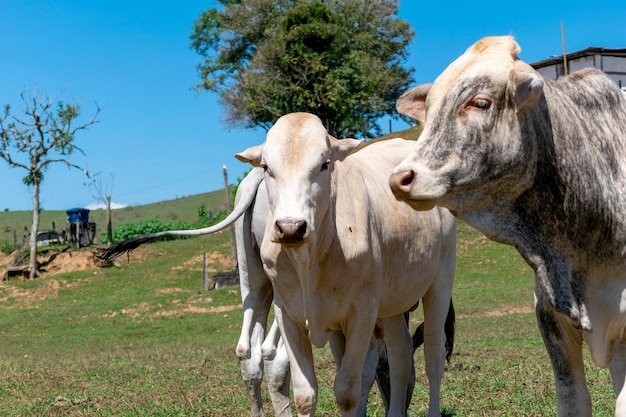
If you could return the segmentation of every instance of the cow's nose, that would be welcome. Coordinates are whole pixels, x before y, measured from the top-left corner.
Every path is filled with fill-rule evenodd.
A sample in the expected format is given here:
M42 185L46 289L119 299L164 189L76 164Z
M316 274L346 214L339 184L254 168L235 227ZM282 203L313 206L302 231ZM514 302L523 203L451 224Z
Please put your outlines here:
M295 243L302 242L306 236L308 229L306 220L284 219L280 219L275 222L275 236L278 241L282 243Z
M414 170L404 170L392 174L389 179L390 186L395 196L400 199L405 199L409 196L414 182L416 177Z

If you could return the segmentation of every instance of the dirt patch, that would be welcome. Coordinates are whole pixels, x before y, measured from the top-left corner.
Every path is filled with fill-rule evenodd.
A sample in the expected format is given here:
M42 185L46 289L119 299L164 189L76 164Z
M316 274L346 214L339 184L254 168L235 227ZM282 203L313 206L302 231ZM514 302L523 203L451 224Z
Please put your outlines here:
M18 299L20 300L20 307L25 307L29 308L34 306L35 304L44 300L57 298L62 284L57 280L51 279L45 281L43 284L35 288L29 289L23 289L12 286L2 286L0 293L0 303Z
M5 255L2 253L0 253L0 268L4 268L5 267L10 263L12 262L13 258L14 255Z
M40 265L39 272L42 277L50 276L70 272L98 269L99 267L98 261L94 252L88 251L67 251L38 258Z
M232 265L232 257L218 252L210 252L206 254L209 273L215 273L224 269L228 265ZM203 271L203 255L199 255L192 258L181 265L175 266L170 270L176 270Z
M177 316L185 314L211 314L222 313L240 309L242 309L242 304L237 305L224 306L206 307L201 307L186 305L181 308L174 310L165 310L156 312L155 316L163 316L167 317L172 316Z
M159 289L155 290L155 294L158 295L163 294L182 293L188 293L191 291L181 288L166 288L162 289Z
M80 271L98 271L102 266L101 262L96 256L96 250L87 248L79 251L68 248L58 250L51 250L38 256L39 268L39 279L48 278L34 289L21 289L11 285L3 285L0 281L0 302L7 302L11 300L19 301L19 305L31 307L46 299L52 299L58 297L60 288L67 288L89 280L93 277L82 279L74 279L69 283L62 279L50 279L59 274ZM215 266L208 271L214 273L219 272L220 265L230 265L232 261L231 257L215 252L208 252L207 257L209 264ZM191 259L183 264L172 269L178 270L202 270L202 255ZM219 308L191 307L182 307L182 312L197 313L217 313L222 312ZM7 255L0 253L0 277L4 276L7 266L13 261L15 254ZM131 255L133 261L148 260L150 255L149 251L143 250L135 250ZM142 315L142 307L148 308L153 314L154 306L136 306L121 314ZM190 291L180 288L168 288L157 290L157 294L186 293ZM233 306L226 310L233 310L242 306ZM12 280L25 278L11 277Z
M464 313L460 313L457 311L455 315L456 319L475 318L492 317L501 317L509 315L522 314L534 314L534 307L528 306L522 307L507 307L502 309L496 310L476 312ZM423 321L423 317L421 315L417 316L412 316L410 319L410 323L415 324L419 324Z
M205 306L214 300L210 297L195 297L193 296L185 300L177 299L170 301L168 304L141 302L122 309L118 311L111 311L103 316L111 319L119 315L127 316L136 321L151 320L157 317L174 317L189 314L217 314L224 313L235 310L239 310L243 308L242 304L222 306ZM158 294L177 292L181 292L189 293L189 291L174 288L154 291Z
M91 270L97 270L102 266L101 262L96 256L96 251L85 249L79 251L68 249L61 250L52 250L47 253L38 255L39 271L39 277L49 277L63 273ZM224 270L228 265L232 265L232 257L216 252L209 252L206 254L209 267L208 273L216 273ZM203 255L199 255L192 258L181 265L173 267L172 270L181 270L202 271L203 265ZM6 268L14 259L15 254L7 255L0 253L0 276L4 275ZM149 259L149 251L137 250L130 254L131 261L144 261Z
M87 250L77 251L64 249L62 250L52 250L46 253L38 255L39 270L38 270L40 278L50 277L59 274L63 273L98 269L100 264L93 251ZM4 276L7 267L14 259L15 254L7 255L0 255L0 276Z
M467 318L486 317L500 317L508 315L519 314L529 314L534 313L534 308L526 306L527 307L507 307L506 309L489 311L472 313L458 314L456 316L457 319Z
M479 249L483 248L491 242L487 237L481 234L476 236L473 238L461 239L457 239L457 258L463 257L469 253L474 252Z

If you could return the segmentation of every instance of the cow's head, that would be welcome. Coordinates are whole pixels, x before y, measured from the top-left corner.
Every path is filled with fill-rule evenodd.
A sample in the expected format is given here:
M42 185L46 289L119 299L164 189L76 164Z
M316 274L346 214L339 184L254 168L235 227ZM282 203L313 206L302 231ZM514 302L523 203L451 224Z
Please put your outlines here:
M390 179L392 190L398 199L404 200L417 209L429 209L436 205L442 205L456 212L478 208L496 198L505 190L508 196L518 193L532 181L536 156L535 145L524 140L520 125L520 115L532 107L543 91L543 78L528 65L518 59L519 45L509 36L485 38L473 45L441 74L432 85L419 86L402 95L397 103L398 111L424 123L424 129L413 152L395 169Z
M252 147L234 156L240 160L263 168L265 172L265 180L270 208L273 215L273 223L271 237L272 241L288 245L300 245L315 238L315 228L317 216L322 215L328 208L331 196L331 176L334 162L345 158L362 141L351 139L338 140L328 134L321 121L317 116L306 113L292 113L281 117L267 133L266 141L261 145Z

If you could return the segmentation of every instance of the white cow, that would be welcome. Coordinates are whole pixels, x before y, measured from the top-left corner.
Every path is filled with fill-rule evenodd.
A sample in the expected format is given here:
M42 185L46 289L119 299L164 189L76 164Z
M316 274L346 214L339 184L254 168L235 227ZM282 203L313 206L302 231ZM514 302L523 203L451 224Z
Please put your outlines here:
M355 415L362 387L362 371L372 334L376 330L383 337L388 349L391 384L390 416L404 416L406 391L412 358L411 337L402 314L422 299L425 319L424 343L427 376L430 382L429 416L440 416L439 397L445 359L445 338L444 325L450 304L455 264L455 220L447 210L438 208L420 214L394 199L388 186L388 176L393 168L413 148L414 143L400 139L384 141L370 145L348 156L361 142L351 139L337 140L327 133L320 119L309 113L292 113L280 118L268 132L265 143L235 155L241 160L263 168L272 217L267 226L260 253L274 289L275 312L290 360L295 403L300 416L314 415L317 399L317 388L311 345L322 347L334 331L341 331L346 337L345 354L340 358L334 387L336 400L342 415Z
M235 201L235 212L239 213L243 207L244 211L235 224L240 283L244 315L241 333L236 349L236 353L240 361L242 375L247 389L253 417L261 417L265 415L262 404L261 385L264 373L276 417L288 417L292 416L289 394L289 360L275 319L266 336L267 321L273 298L271 283L263 268L259 250L264 237L266 224L269 214L269 208L262 170L256 167L239 185ZM387 369L379 364L379 355L384 361L386 356L382 345L371 343L363 373L365 381L359 404L359 415L365 417L369 391L376 377L386 407L389 401L388 394L384 388L389 385ZM343 336L336 331L331 338L331 344L334 355L342 357L344 349ZM226 227L231 223L229 218L212 227L212 231ZM420 333L416 330L414 349L421 345ZM411 393L414 383L414 378L407 388Z
M436 204L444 206L494 240L514 245L535 272L536 316L554 371L559 416L592 416L591 399L585 382L582 345L586 340L596 365L609 367L617 396L615 416L626 416L626 348L624 343L626 330L626 99L614 82L601 72L591 69L580 71L556 81L546 79L517 57L520 49L512 37L487 37L474 44L442 73L432 85L420 86L404 94L397 102L398 110L426 123L414 150L395 170L389 181L396 196L420 211Z

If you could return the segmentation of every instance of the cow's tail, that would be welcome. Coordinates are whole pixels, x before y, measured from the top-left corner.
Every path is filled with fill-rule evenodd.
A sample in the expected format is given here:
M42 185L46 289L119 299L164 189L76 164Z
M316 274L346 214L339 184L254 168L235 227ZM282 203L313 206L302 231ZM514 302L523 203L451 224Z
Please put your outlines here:
M239 190L245 191L238 195L239 199L233 211L223 220L219 223L212 226L200 229L188 230L175 230L159 232L143 235L121 241L105 249L101 250L97 257L105 261L109 260L131 251L143 244L157 238L165 236L199 236L214 233L224 229L233 224L250 206L254 200L259 185L263 178L263 170L260 168L254 168L240 183Z
M449 362L451 358L454 346L455 326L455 311L453 305L452 298L450 302L448 314L444 325L444 329L446 337L445 347L446 351L446 360ZM416 330L413 335L413 346L415 351L419 347L424 343L424 323L421 323Z

